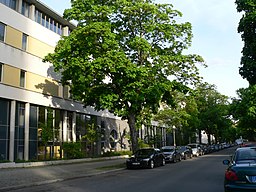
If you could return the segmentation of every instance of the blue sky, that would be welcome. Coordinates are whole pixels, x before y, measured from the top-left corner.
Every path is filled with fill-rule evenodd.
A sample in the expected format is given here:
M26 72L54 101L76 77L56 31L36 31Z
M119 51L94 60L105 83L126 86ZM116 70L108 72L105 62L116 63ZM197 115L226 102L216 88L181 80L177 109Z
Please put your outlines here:
M192 24L193 34L193 38L192 45L187 52L197 54L202 56L208 66L207 68L200 67L200 73L203 77L205 82L216 85L217 89L220 93L230 97L236 97L236 90L240 88L247 87L248 85L247 81L243 79L239 74L240 61L241 57L241 52L243 45L240 35L237 32L237 28L241 15L236 10L235 0L156 0L157 3L169 3L173 4L174 8L182 12L184 14L180 21L187 21ZM62 15L65 8L70 8L70 0L40 0L49 7Z

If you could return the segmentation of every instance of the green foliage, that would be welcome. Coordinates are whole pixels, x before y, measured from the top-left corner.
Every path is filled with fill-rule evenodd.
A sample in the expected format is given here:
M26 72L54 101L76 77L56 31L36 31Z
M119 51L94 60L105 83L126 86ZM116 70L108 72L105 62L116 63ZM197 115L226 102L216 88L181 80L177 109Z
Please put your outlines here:
M146 148L151 146L151 145L146 143L141 139L139 137L138 142L138 149L142 148Z
M241 35L244 45L242 52L241 65L239 72L242 77L244 78L252 85L256 84L256 65L255 61L256 57L256 30L255 32L256 24L255 22L256 18L256 13L255 9L256 5L256 2L252 0L236 0L235 2L237 6L237 11L243 13L243 15L239 22L238 31Z
M70 159L74 159L83 158L84 156L83 152L81 150L81 143L79 142L65 142L62 147L65 155L65 158Z
M203 83L205 84L202 84L196 89L197 93L195 96L196 98L198 109L199 126L198 127L199 130L204 130L208 135L210 134L214 135L217 141L224 139L222 134L225 129L229 129L231 126L231 120L229 116L229 106L228 97L223 95L216 91L216 87L207 83Z
M89 143L92 143L97 141L101 134L100 132L100 128L99 130L98 127L94 124L88 124L87 126L86 133L83 137L82 135L82 139Z
M130 130L132 149L136 150L138 142L137 138L137 134L139 122L143 122L144 118L150 119L152 113L157 113L159 106L159 102L163 100L168 103L172 101L173 97L168 97L171 90L185 90L188 84L193 84L200 80L196 64L204 61L199 55L184 55L182 51L191 45L192 31L190 23L178 23L174 20L182 15L179 11L173 9L173 6L169 4L157 4L150 0L93 0L77 0L70 3L72 7L64 11L64 17L69 20L76 20L78 24L77 28L67 37L62 37L55 49L54 53L48 55L44 60L53 63L55 70L62 73L62 83L70 86L73 98L83 102L85 106L92 106L97 110L102 110L106 109L123 118L128 120ZM171 81L169 77L176 80Z
M241 128L241 132L240 132L243 137L251 140L255 140L256 138L256 128L255 130L256 115L255 111L256 107L256 85L252 85L247 88L242 88L237 91L239 97L238 99L234 98L232 102L231 108L232 114L237 121L237 125L240 130Z

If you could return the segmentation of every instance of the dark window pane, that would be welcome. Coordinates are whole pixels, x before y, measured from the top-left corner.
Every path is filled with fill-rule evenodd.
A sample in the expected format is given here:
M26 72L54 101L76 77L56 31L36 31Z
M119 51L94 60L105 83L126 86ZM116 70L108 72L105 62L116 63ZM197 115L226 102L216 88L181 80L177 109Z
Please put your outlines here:
M4 41L5 33L5 25L2 23L0 23L0 41Z

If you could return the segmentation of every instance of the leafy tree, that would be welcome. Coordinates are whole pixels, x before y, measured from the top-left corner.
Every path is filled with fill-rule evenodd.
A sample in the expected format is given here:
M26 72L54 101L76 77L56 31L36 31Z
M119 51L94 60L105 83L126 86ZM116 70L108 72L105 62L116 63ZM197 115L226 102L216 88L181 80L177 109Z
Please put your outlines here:
M189 83L193 83L199 79L198 71L196 64L204 61L199 55L185 55L181 52L191 46L192 31L190 23L177 23L175 20L183 15L178 11L173 9L173 6L169 4L157 4L150 0L77 0L71 2L71 8L64 11L64 17L69 20L73 20L77 21L77 28L71 32L69 36L63 38L58 42L54 53L48 55L44 60L53 63L55 70L62 73L62 83L70 86L73 98L83 102L85 106L92 106L97 110L107 109L117 115L128 120L130 131L132 150L135 151L138 146L138 130L145 114L152 114L158 111L159 103L162 99L168 102L172 100L169 90L181 90Z
M242 52L241 64L240 71L240 75L244 78L249 82L249 87L240 89L237 91L238 95L238 99L233 99L232 105L232 109L233 115L238 121L237 125L240 131L241 135L251 140L255 140L256 133L255 135L256 130L254 125L256 121L255 115L256 91L255 85L256 83L256 29L255 31L256 25L255 19L256 17L256 2L251 0L236 0L237 11L244 13L239 23L238 31L241 35L244 45Z
M208 136L208 142L210 145L210 135L214 135L217 140L221 140L222 136L222 130L229 128L231 125L231 121L229 117L228 105L229 107L228 97L220 94L220 93L216 91L216 87L207 83L204 83L197 87L196 92L196 98L199 115L198 117L199 119L199 124L198 129L199 131L204 130Z
M238 28L238 32L241 33L242 40L244 41L244 46L242 52L241 65L239 72L242 77L246 79L247 79L248 83L253 85L256 84L256 62L255 64L256 58L256 24L255 19L256 21L256 1L250 0L236 0L235 2L237 6L237 10L238 12L242 12L243 14L242 18L240 20Z
M231 107L232 114L237 121L238 119L237 126L241 131L241 136L250 140L255 140L256 138L256 131L255 127L256 117L256 85L252 85L247 88L242 88L237 91L239 98L233 98L233 99Z

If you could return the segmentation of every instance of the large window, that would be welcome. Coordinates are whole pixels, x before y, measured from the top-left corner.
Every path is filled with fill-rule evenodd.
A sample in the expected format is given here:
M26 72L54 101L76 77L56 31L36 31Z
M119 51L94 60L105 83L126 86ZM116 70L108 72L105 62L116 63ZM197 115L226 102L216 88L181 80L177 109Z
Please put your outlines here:
M6 25L0 22L0 41L4 41L5 33L5 27Z
M10 114L10 103L8 100L4 100L0 98L0 161L9 159L8 158L9 140L9 132Z
M15 160L23 160L24 158L24 148L25 130L25 105L26 104L17 102L16 109L15 127L15 143L14 147L15 153Z
M37 140L38 134L37 130L38 124L38 107L33 105L30 106L29 124L29 159L37 159L37 152L38 154L37 147Z

